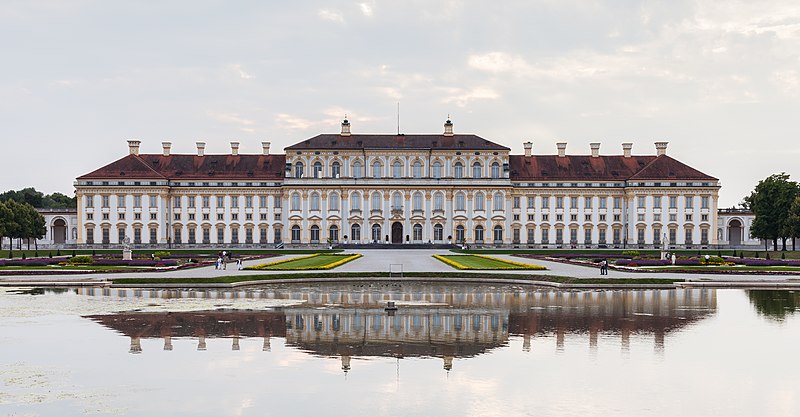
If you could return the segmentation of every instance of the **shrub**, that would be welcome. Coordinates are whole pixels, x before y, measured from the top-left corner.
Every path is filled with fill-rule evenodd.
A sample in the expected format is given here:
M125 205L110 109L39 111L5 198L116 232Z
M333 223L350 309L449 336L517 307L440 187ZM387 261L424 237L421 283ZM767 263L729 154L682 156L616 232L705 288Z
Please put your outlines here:
M69 261L70 263L75 264L92 264L94 259L90 256L86 255L82 255L80 256L73 256Z
M23 251L22 255L22 259L24 260L27 259L25 252Z
M157 258L162 258L162 259L170 256L171 254L170 252L166 251L157 251L152 254Z
M770 260L771 259L770 257L769 252L767 252L765 258L766 260Z
M636 250L625 250L627 251L623 251L622 254L624 256L636 257L640 255L640 252Z
M61 248L57 249L57 253L56 256L61 256L60 249Z
M51 258L53 257L52 252L48 252L48 257Z
M781 259L786 259L785 256L785 252L782 252L781 257Z

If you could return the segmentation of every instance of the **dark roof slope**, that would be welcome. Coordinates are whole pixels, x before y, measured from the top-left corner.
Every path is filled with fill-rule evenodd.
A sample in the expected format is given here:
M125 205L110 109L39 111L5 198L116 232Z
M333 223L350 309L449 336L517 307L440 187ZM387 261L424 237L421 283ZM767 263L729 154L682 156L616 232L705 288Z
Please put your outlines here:
M716 181L717 179L702 173L666 155L656 156L637 156L625 157L621 155L592 157L588 155L576 155L561 157L554 155L535 155L528 157L521 155L510 155L510 161L511 179L531 181L576 180L618 181L633 179L674 179Z
M337 134L321 134L285 148L287 151L298 150L343 149L404 149L479 150L508 151L511 149L472 134L458 134L451 136L447 136L440 134L357 134L349 136L344 136Z
M285 155L209 155L201 156L181 154L166 156L158 154L143 154L141 155L128 155L99 169L77 178L80 179L114 179L135 178L139 179L200 180L208 180L214 178L237 180L277 180L282 179L285 162Z

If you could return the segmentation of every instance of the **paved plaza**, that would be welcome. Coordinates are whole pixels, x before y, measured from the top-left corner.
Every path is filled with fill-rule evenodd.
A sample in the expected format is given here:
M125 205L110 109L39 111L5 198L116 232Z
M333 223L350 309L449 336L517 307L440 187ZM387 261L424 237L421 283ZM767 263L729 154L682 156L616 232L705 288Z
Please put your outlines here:
M459 271L434 258L434 254L453 254L447 250L408 249L404 250L369 249L347 251L350 253L360 253L362 257L334 269L335 272L391 272L457 272ZM128 276L146 278L184 278L188 277L207 278L240 274L244 275L269 274L304 273L310 271L269 271L237 270L235 263L228 263L226 270L218 270L211 266L162 272L112 273L46 275L6 275L0 277L0 283L23 282L60 282L101 281ZM800 276L767 275L699 274L671 273L647 273L612 270L604 278L649 278L682 279L697 281L782 281L788 279L798 279ZM526 275L552 275L582 278L600 278L599 268L533 259L527 259L506 255L491 255L498 258L531 263L543 266L548 269L534 271L522 270L486 271L488 273L504 273ZM278 257L245 261L243 266L251 266L283 259L289 259L307 255L283 255ZM465 271L473 274L481 271Z

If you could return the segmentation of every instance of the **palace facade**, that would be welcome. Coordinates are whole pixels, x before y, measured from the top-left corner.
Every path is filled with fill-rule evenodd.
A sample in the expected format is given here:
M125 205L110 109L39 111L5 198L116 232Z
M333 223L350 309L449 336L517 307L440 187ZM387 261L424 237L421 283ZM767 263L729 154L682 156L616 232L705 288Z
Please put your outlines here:
M474 246L553 248L657 247L694 248L716 246L717 202L720 181L666 155L667 142L655 142L655 155L632 155L632 143L622 143L622 155L600 155L600 143L592 143L589 155L566 155L566 143L557 143L557 154L534 155L531 142L524 143L524 155L511 155L509 148L472 134L454 134L452 121L445 122L443 134L352 134L349 120L343 120L339 134L321 134L285 148L285 154L270 154L270 142L262 142L262 154L239 154L239 142L231 142L231 154L205 154L205 143L197 142L197 154L172 154L170 142L163 142L162 154L139 154L140 141L129 139L129 155L76 179L78 201L78 245L119 245L127 236L135 245L220 246L249 246L354 244L460 244Z

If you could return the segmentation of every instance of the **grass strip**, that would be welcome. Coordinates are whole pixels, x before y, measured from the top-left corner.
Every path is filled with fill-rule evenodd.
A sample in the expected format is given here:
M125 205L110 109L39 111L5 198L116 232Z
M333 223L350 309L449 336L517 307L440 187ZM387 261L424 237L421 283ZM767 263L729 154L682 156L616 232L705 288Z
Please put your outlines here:
M277 261L244 268L247 270L329 270L356 259L362 256L361 254L315 254L307 256Z
M138 285L157 284L226 284L255 281L330 278L378 278L391 277L390 272L312 272L304 273L295 273L221 276L205 278L115 278L111 281L116 284L134 284ZM464 278L526 280L551 282L567 284L670 284L686 281L681 279L645 278L578 278L553 275L486 273L445 272L407 272L402 275L406 278L437 279Z

